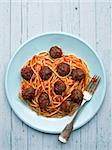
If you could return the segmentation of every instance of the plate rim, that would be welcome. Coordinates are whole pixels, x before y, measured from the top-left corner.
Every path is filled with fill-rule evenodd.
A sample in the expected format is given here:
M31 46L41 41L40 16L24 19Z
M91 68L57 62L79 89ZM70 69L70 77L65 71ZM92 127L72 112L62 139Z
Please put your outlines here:
M94 50L90 44L81 38L77 36L70 33L64 32L46 32L44 33L43 33L36 35L31 38L30 38L21 44L15 51L12 55L9 62L8 63L6 70L5 77L5 91L7 98L8 103L10 104L11 108L18 118L25 123L25 124L34 129L45 133L55 134L59 134L61 132L55 131L47 131L34 126L19 115L19 114L13 107L9 99L10 99L10 95L9 97L7 86L8 74L10 67L11 64L14 58L18 53L22 47L31 41L42 36L49 35L53 35L57 34L71 37L76 39L80 41L84 44L91 49L91 50L95 55L99 61L103 72L104 78L104 85L101 98L102 100L99 106L94 113L92 117L90 117L78 127L74 128L73 131L78 129L85 125L86 124L91 120L93 119L96 114L100 109L104 101L105 96L106 92L106 84L107 80L106 82L107 78L106 80L106 74L103 63L98 53Z

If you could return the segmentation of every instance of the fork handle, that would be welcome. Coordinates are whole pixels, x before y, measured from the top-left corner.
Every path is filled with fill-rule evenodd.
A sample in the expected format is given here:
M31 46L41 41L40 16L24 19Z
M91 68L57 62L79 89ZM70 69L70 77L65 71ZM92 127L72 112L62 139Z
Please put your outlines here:
M73 122L69 122L71 123L67 124L61 133L59 137L59 139L62 143L66 143L71 134L71 133L73 129Z
M86 102L84 99L82 103L74 114L74 115L70 123L67 124L59 136L59 141L63 142L61 143L66 143L68 140L70 136L73 129L73 127L74 121L78 113L81 109L82 107Z

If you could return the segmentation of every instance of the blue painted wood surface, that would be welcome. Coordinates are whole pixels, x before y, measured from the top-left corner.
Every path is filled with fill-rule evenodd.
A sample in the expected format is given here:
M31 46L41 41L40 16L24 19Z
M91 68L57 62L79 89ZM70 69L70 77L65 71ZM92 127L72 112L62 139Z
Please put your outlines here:
M6 1L1 0L0 3L0 82L0 146L0 150L69 150L112 150L112 96L111 92L112 84L112 25L112 2L107 0L45 0L34 0L30 1L24 0L23 1L17 0ZM61 144L58 140L58 136L56 135L45 134L32 129L26 125L14 114L9 105L5 94L4 85L4 78L6 67L11 56L18 47L25 41L33 36L37 35L43 32L48 32L50 31L60 31L69 32L75 35L77 35L84 39L90 43L94 49L98 52L103 61L106 70L107 78L107 90L103 105L95 117L88 123L80 129L73 132L69 141L66 145Z

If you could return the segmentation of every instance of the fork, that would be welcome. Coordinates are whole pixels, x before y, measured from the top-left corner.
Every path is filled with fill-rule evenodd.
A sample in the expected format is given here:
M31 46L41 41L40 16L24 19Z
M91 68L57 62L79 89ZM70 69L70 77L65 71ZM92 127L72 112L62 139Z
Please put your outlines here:
M71 134L73 127L74 122L79 112L86 102L90 101L100 82L100 78L101 79L99 76L95 75L94 75L89 83L86 88L84 92L83 91L84 98L83 96L83 100L81 104L77 110L74 114L71 121L69 121L71 122L67 124L59 136L59 141L63 143L66 143L68 140Z

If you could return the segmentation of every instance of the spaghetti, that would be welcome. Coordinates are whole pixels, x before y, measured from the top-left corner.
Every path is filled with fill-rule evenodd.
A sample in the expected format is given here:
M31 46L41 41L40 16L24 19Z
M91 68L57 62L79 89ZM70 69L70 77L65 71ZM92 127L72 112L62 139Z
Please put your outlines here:
M37 55L35 55L29 60L27 62L22 68L26 68L27 67L31 69L31 75L27 81L24 76L22 79L22 82L21 89L19 93L19 96L21 100L22 100L29 105L29 107L39 115L45 116L48 117L57 117L55 118L63 117L67 115L72 115L76 110L79 105L77 102L67 103L66 104L64 105L64 102L68 100L70 98L71 94L71 92L75 89L81 90L83 92L87 85L89 81L90 77L88 68L86 64L83 60L79 58L74 55L68 54L61 54L63 55L59 58L52 58L49 52L42 52ZM57 71L57 66L62 63L65 63L69 65L70 69L69 73L68 74L64 76L60 76L58 72ZM47 80L43 80L40 75L40 71L43 66L48 66L49 68L52 72ZM43 104L47 107L41 107L39 104L39 98L40 94L44 92L45 93L47 93L49 99L49 103L45 104L47 105ZM73 77L71 75L75 69L81 69L84 73L85 75L83 79L79 80L73 79ZM65 87L61 94L57 94L54 89L54 84L60 80L64 83ZM22 93L25 89L27 89L30 88L34 89L34 96L30 95L31 100L30 100L27 98L25 99ZM62 107L63 109L62 105L65 106L66 108L69 106L69 111L63 110ZM29 73L27 70L27 75L29 75ZM28 94L27 92L27 96L28 98ZM45 102L45 100L42 101ZM69 104L70 105L66 105L67 104Z

